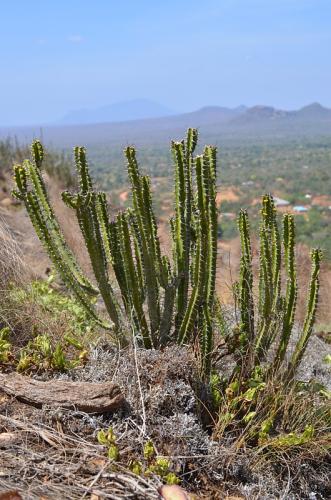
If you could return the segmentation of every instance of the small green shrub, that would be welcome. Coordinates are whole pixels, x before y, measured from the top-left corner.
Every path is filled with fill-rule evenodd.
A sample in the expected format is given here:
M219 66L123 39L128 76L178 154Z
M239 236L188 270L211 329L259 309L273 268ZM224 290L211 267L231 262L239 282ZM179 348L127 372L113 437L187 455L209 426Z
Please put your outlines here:
M22 372L40 370L49 370L64 371L83 363L85 359L82 355L83 351L77 355L68 357L66 346L66 342L59 341L55 344L48 335L37 335L34 339L29 341L26 346L18 350L9 342L10 330L7 326L0 331L0 365L4 365L15 368L18 372Z
M69 356L67 347L67 343L65 339L59 341L55 343L48 335L37 335L33 340L30 340L26 346L19 350L18 357L16 364L16 371L21 372L39 370L47 370L64 371L83 363L85 360L82 355L83 351L77 354Z
M149 440L144 444L143 451L143 458L140 460L133 459L129 461L128 467L134 474L147 476L154 475L158 476L167 484L179 484L180 480L175 473L171 471L171 462L168 458L162 457L158 457L153 443ZM111 461L116 462L120 460L120 456L119 447L117 443L115 434L111 426L106 430L101 429L97 434L97 439L99 443L107 448L107 456Z
M15 367L18 371L49 370L56 370L63 371L76 365L85 363L88 357L88 345L92 338L92 332L96 327L87 316L85 310L72 298L56 289L55 277L52 273L47 281L35 281L23 287L13 286L7 290L7 303L10 302L10 309L15 311L20 317L20 324L16 322L15 318L10 318L10 326L0 329L0 363ZM17 338L21 335L17 330L21 324L26 330L31 329L25 341ZM26 319L28 315L32 316L29 323Z
M2 364L6 363L10 360L11 354L11 349L12 347L9 341L10 329L7 327L5 327L0 330L0 364Z
M6 293L6 301L3 301L1 314L3 322L8 324L11 331L11 338L14 344L18 345L22 345L37 335L46 333L52 337L61 337L64 335L73 340L76 339L80 343L83 339L92 338L92 331L96 329L97 325L90 319L85 310L74 298L60 290L56 278L55 274L52 273L46 281L38 280L22 285L16 285L8 286Z
M22 372L29 370L49 370L64 371L69 368L76 366L79 361L79 357L74 360L69 360L65 352L65 342L58 341L54 346L50 337L44 334L36 336L33 340L29 341L27 345L20 350L18 362L16 367L17 371Z
M116 443L116 438L112 428L110 427L107 431L101 430L98 432L97 437L98 442L102 445L107 447L107 455L110 460L114 461L118 461L119 459L119 451L118 447Z

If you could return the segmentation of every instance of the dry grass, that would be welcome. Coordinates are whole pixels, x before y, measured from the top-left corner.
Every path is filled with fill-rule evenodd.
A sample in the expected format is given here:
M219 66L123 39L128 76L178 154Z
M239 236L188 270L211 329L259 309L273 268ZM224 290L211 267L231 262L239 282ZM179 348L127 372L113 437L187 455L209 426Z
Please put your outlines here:
M15 433L17 438L16 443L1 451L0 466L1 464L0 491L15 490L22 494L25 500L40 498L47 498L75 500L89 498L94 495L113 500L119 500L124 498L138 500L159 499L157 488L161 483L155 479L147 480L131 473L119 464L115 467L105 458L103 447L94 442L76 434L64 434L60 426L56 429L35 417L32 421L22 414L20 419L0 415L0 430ZM87 418L87 415L81 414L81 418Z
M73 252L84 272L88 274L89 278L93 279L93 273L91 269L91 264L81 231L78 224L74 211L66 206L62 200L61 195L63 190L57 182L54 182L54 178L50 183L49 177L44 175L53 208L58 219L63 233L68 245Z
M25 305L21 307L19 301L13 301L11 295L13 287L24 288L27 284L29 280L29 273L23 257L23 253L19 245L6 222L2 219L0 222L0 327L9 326L14 334L13 337L17 339L19 343L24 343L26 339L21 337L26 335L21 333L31 330L35 320L35 307L32 303L30 307L26 308ZM28 325L30 321L30 329Z
M21 247L7 223L2 219L0 222L0 327L8 326L11 331L11 341L15 347L22 347L33 337L37 334L44 333L48 334L51 338L60 339L64 334L66 330L68 321L68 314L64 311L55 317L37 300L37 293L31 286L31 281L33 277L25 260L25 256Z
M40 334L46 334L55 343L61 340L67 332L68 328L68 321L71 319L69 314L65 310L57 312L57 315L51 313L48 308L40 303L38 292L35 292L31 286L27 284L19 289L11 289L6 292L6 298L0 297L1 305L0 320L3 326L8 326L11 331L10 340L14 348L19 348L25 346L29 340Z
M14 237L11 229L3 217L0 214L0 290L5 290L9 283L13 283L20 285L27 282L28 276L28 270L24 260L23 252L18 243Z

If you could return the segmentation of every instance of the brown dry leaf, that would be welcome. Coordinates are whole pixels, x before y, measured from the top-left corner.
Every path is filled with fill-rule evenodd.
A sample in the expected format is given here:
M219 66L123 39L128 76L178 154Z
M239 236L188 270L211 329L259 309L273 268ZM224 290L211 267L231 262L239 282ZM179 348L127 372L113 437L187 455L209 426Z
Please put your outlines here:
M0 404L5 403L9 398L6 394L0 394Z
M86 467L90 473L95 474L97 474L100 470L104 468L108 462L109 461L105 458L94 458L92 459L87 461L86 463Z
M6 492L0 493L0 500L23 500L22 496L18 493L18 491L11 490Z
M88 463L96 467L99 467L100 469L105 466L105 464L109 461L105 458L94 458L90 460L89 461Z

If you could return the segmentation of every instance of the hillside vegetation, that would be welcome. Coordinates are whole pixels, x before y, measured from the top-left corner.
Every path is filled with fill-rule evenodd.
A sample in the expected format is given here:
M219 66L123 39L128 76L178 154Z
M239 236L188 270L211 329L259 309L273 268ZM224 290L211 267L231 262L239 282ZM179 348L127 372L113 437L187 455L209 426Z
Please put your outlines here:
M327 138L320 139L257 143L229 144L219 137L217 143L220 153L220 160L218 164L219 191L218 204L221 212L220 229L223 239L228 240L236 236L236 215L241 206L248 209L253 226L257 228L260 192L270 192L275 197L288 201L288 206L279 208L297 214L297 231L298 241L323 248L327 260L331 258L331 242L328 229L331 222L331 190L330 186L331 160L331 140ZM155 194L156 208L158 215L168 218L172 211L171 194L173 180L170 166L173 160L167 149L151 145L139 148L139 157L147 172L151 176ZM112 192L112 202L119 206L124 205L120 195L128 188L120 147L104 147L96 148L90 147L89 152L91 163L91 169L99 185L104 189ZM307 210L300 213L293 210L297 206L302 206Z
M330 492L326 479L330 448L330 394L328 337L320 339L313 334L320 298L321 248L313 248L304 273L309 275L301 323L297 314L301 297L296 245L296 220L291 209L286 213L277 212L275 197L266 193L252 213L233 205L240 244L238 273L231 283L232 302L226 304L217 291L219 236L225 230L218 214L217 148L209 145L199 150L197 129L189 129L184 140L171 142L174 188L167 190L174 208L166 234L166 226L158 223L158 215L165 212L162 196L155 211L154 200L164 187L160 176L155 182L142 172L133 146L125 149L129 186L121 210L113 210L106 194L95 187L85 148L76 146L73 154L78 178L66 183L61 202L55 200L59 190L52 190L54 175L67 170L67 160L52 153L47 156L40 141L33 141L30 159L19 157L20 150L7 143L8 161L15 155L13 195L17 203L7 209L26 213L35 232L51 262L46 280L32 280L20 245L7 226L2 229L0 314L0 364L3 372L16 371L41 380L69 379L96 382L111 380L118 383L128 404L116 412L90 416L78 411L42 408L28 413L3 397L0 420L15 433L21 418L28 433L40 436L44 443L39 448L33 439L6 448L6 471L0 485L24 491L30 482L33 495L56 494L63 498L78 498L94 493L111 498L160 498L156 490L163 484L181 484L186 490L206 498L218 498L219 492L275 499L280 491L292 498L309 498L313 492L325 499ZM227 194L227 203L237 203L246 187L258 191L269 181L247 178L235 184L237 164L231 171L232 183L219 191ZM14 469L19 456L21 477L8 474ZM36 466L31 469L30 452L40 455ZM58 204L66 205L65 217L59 217ZM57 166L45 177L46 164ZM70 214L76 222L68 228ZM82 464L74 471L72 466L75 462ZM259 155L268 157L262 148ZM53 446L49 457L47 446Z

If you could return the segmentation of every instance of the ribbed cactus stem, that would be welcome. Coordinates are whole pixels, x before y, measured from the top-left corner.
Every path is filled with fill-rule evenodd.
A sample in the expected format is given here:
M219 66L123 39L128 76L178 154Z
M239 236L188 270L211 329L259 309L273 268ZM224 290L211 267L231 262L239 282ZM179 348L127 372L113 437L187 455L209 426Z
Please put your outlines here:
M93 190L92 180L90 176L87 162L86 153L86 148L78 146L74 148L74 153L75 163L79 178L80 190L81 194L85 195L89 193L89 192Z
M141 236L138 223L137 218L132 210L127 209L127 213L130 221L130 229L133 242L135 257L136 268L139 288L140 292L141 302L144 303L146 295L146 279L144 271Z
M109 248L111 252L111 261L115 276L121 292L122 299L124 306L125 310L128 311L130 307L130 302L128 286L124 265L124 261L121 248L120 234L119 229L118 219L115 221L109 222L107 230L108 234L109 242Z
M260 236L260 256L259 287L259 320L257 337L255 341L255 349L257 358L262 360L275 336L277 316L279 315L280 288L281 282L280 268L281 262L281 246L273 198L269 193L263 197L262 202Z
M292 377L300 363L304 355L313 330L318 302L318 295L320 283L319 278L320 266L323 255L321 249L313 249L311 253L312 268L308 295L306 315L302 332L297 343L289 363L288 370L288 377Z
M284 360L285 355L293 327L295 314L297 295L297 285L295 261L295 227L293 214L285 214L283 220L283 234L284 254L287 277L286 295L285 298L283 322L281 336L275 359L275 364L278 365Z
M204 273L207 244L207 239L202 236L206 234L206 222L203 198L203 175L202 171L203 159L202 155L195 157L196 177L198 196L197 216L200 222L198 228L195 258L194 273L194 284L192 288L191 295L187 306L186 311L178 331L178 340L180 344L186 343L189 339L192 333L194 324L197 318L203 290L205 277Z
M273 294L273 302L272 306L274 314L278 311L279 302L281 294L281 242L280 235L277 222L276 213L276 209L274 209L274 214L272 228L272 263L273 261L272 270Z
M179 325L186 308L188 286L188 278L185 273L185 269L189 254L186 250L187 238L187 228L185 215L186 191L187 187L186 174L184 142L173 142L172 147L175 166L175 214L174 229L175 227L173 246L174 244L174 258L176 273L179 279L177 294L177 317L176 321Z
M138 329L142 336L144 345L147 349L153 346L152 340L150 337L149 330L145 316L139 288L139 281L134 260L127 213L123 213L119 214L117 218L118 229L120 234L121 247L121 251L123 258L128 294L128 303L132 310L132 317Z
M99 221L98 221L96 205L97 201L97 193L91 192L86 195L82 194L78 194L77 218L82 231L91 262L94 274L102 297L109 315L114 324L117 333L120 327L118 311L118 305L112 288L109 281L108 270L108 264L106 258Z
M37 196L32 192L27 192L25 200L26 208L37 235L44 246L49 256L64 282L73 293L77 300L85 309L88 314L92 318L101 326L108 329L110 325L99 318L88 298L77 282L74 275L70 272L62 258L62 256L59 252L58 246L54 240L52 233L48 229L39 206Z
M33 158L35 159L33 163L28 160L23 161L23 166L30 181L34 192L35 192L40 209L45 214L45 220L51 232L63 260L68 269L74 276L80 286L87 292L88 292L95 296L98 292L83 273L78 264L77 261L68 246L61 231L60 226L56 217L48 196L46 186L42 174L42 163L44 156L43 148L39 141L34 141L31 148Z
M211 301L208 292L212 293L213 276L209 277L210 265L213 261L213 242L211 236L213 233L213 225L211 219L210 205L215 202L215 197L211 196L212 187L215 181L210 164L208 153L205 151L204 155L195 157L195 169L197 190L196 201L196 217L198 222L196 228L196 247L194 269L194 276L191 294L184 317L179 329L178 338L180 343L184 343L190 340L196 321L199 331L200 347L204 368L207 369L209 365L206 361L210 355L212 343L211 312L210 303L214 303L213 296Z
M49 201L45 184L41 172L41 167L42 155L39 143L35 142L33 145L38 151L38 165L27 160L20 166L16 165L14 168L14 177L17 189L13 190L13 195L24 201L29 213L29 209L27 196L30 192L34 198L34 203L40 214L39 222L43 225L39 232L48 233L50 237L42 240L47 250L51 240L53 246L55 246L61 262L62 272L71 276L71 283L74 279L76 287L81 287L83 292L93 295L99 294L96 289L84 275L78 264L76 259L67 244L62 233L58 222ZM58 265L54 252L50 250L50 257L56 268Z
M145 212L148 230L148 243L151 248L154 264L157 270L159 275L161 272L162 267L160 242L158 237L158 233L157 224L153 209L152 202L151 190L150 185L150 180L148 176L141 176L142 188L144 204L146 211Z
M211 356L213 348L213 329L210 309L206 303L203 307L202 316L202 326L200 334L201 358L201 363L202 375L208 378L210 377L211 367Z
M184 308L186 307L188 298L189 285L190 275L189 277L191 261L194 255L191 255L192 249L192 226L194 221L195 212L193 190L193 181L192 177L194 166L194 161L193 154L197 145L198 133L196 129L188 128L186 140L184 143L184 155L185 159L184 164L185 199L184 212L185 236L184 247L184 269L183 290L184 294L183 303Z
M98 223L99 224L106 261L108 266L114 264L112 256L111 243L110 235L109 230L109 217L108 213L107 206L106 194L102 192L96 192L95 205Z
M39 140L35 140L32 142L31 149L31 153L36 166L39 169L41 169L43 160L44 158L44 152L43 147Z
M208 211L208 261L207 265L208 269L207 274L207 302L209 309L213 308L215 296L216 273L217 257L217 245L218 215L216 203L216 161L217 149L211 146L205 147L204 158L208 160L206 167L208 170L209 198L207 207Z
M146 206L146 183L140 176L134 148L128 147L125 151L128 163L128 172L132 187L133 203L136 217L140 232L142 253L143 264L146 281L146 291L150 321L151 335L154 343L160 326L160 313L159 290L158 282L157 278L158 264L155 260L155 250L152 246L152 236L149 229L150 215L150 206ZM145 190L145 198L144 195L144 188Z
M295 227L293 215L287 214L283 217L283 231L284 263L287 279L285 297L281 296L281 268L282 262L280 233L278 227L276 209L271 195L265 195L262 199L261 221L260 228L260 262L258 296L259 311L256 334L254 323L254 311L252 257L247 211L240 210L238 221L241 243L240 277L234 288L235 303L239 305L241 318L241 323L237 334L234 330L233 342L237 343L234 349L237 361L240 366L242 375L247 376L266 359L272 345L279 333L280 338L274 359L269 365L266 376L274 377L279 370L285 358L294 325L297 296L297 284L295 260ZM315 249L312 253L312 270L306 316L303 330L289 364L286 374L288 380L292 377L299 364L306 349L314 323L318 300L320 262L322 257L321 251Z
M238 219L238 226L240 235L241 245L240 277L239 284L239 301L241 321L240 330L245 339L244 342L247 343L254 338L254 310L253 287L252 256L249 229L249 224L247 210L241 210Z
M186 141L186 148L187 162L190 163L192 162L192 156L196 148L198 140L198 133L197 129L191 128L189 128L187 132Z
M24 200L25 195L27 191L27 176L26 171L21 165L17 164L15 164L13 168L14 170L14 180L16 184L17 188L17 189L12 191L12 195L16 198L20 200Z
M170 262L167 256L163 256L162 260L163 262L164 284L163 286L164 290L164 296L163 309L161 318L160 329L160 345L166 345L170 338L170 332L172 327L174 311L175 300L176 294L176 285L175 280L172 274Z

